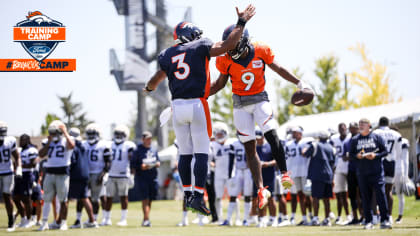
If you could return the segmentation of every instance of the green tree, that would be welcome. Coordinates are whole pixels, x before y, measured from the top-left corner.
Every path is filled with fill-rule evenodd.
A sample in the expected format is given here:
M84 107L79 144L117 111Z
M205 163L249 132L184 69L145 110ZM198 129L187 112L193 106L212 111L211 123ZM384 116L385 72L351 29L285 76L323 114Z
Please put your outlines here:
M396 93L391 89L390 81L390 77L387 71L387 67L380 63L374 61L368 57L367 49L364 44L359 43L354 46L349 48L349 50L355 52L362 60L362 65L358 71L355 71L349 74L350 79L350 83L360 88L361 92L358 96L358 103L355 103L356 107L372 106L377 105L390 103L397 100L401 100L401 96L397 99L396 99L391 95Z

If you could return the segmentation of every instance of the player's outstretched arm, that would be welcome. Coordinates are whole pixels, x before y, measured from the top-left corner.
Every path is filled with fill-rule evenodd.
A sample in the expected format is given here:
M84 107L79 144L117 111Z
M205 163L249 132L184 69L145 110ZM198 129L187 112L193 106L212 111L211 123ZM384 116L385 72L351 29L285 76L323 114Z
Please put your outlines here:
M288 81L296 85L298 85L298 84L300 81L297 77L284 68L275 61L273 61L273 63L268 65L269 67L283 78Z
M216 94L219 90L223 89L227 82L229 77L228 75L220 74L218 79L214 82L211 85L210 90L210 94L209 96Z
M210 56L213 57L223 54L230 50L233 50L236 46L242 35L245 27L246 22L250 20L255 14L255 7L251 4L247 6L247 7L244 11L240 12L238 8L236 6L236 9L238 17L238 21L235 28L233 30L225 41L218 42L212 45L211 49L210 50Z
M146 85L145 89L144 87L143 90L145 92L149 92L154 91L161 82L166 78L166 73L162 70L160 70L156 72L148 82Z

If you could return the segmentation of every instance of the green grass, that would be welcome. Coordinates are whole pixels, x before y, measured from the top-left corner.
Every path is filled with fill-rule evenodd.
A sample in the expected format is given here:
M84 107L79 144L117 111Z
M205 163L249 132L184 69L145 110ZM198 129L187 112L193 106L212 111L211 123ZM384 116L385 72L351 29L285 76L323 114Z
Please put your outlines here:
M138 201L129 203L128 220L128 227L119 227L115 225L118 221L120 217L120 208L119 204L114 204L112 214L113 226L103 227L96 229L70 229L64 232L53 230L42 232L42 235L74 235L79 236L92 235L101 236L110 235L115 236L142 235L158 235L162 236L179 235L183 236L196 235L209 235L213 236L218 235L250 235L254 236L261 235L324 235L350 235L354 236L379 234L386 235L420 235L420 201L416 201L412 198L406 199L404 222L400 225L394 225L394 229L390 230L381 230L377 229L369 231L362 230L362 226L303 227L267 228L245 227L222 227L214 225L208 225L201 227L191 224L187 227L175 227L181 218L181 201L159 201L153 202L151 216L152 228L144 228L140 226L142 219L141 205ZM0 204L0 235L6 235L7 216L4 208L4 204ZM36 227L29 229L18 229L12 234L19 235L40 235L41 233L36 231ZM71 201L68 218L69 227L75 220L75 203ZM395 196L394 201L394 220L398 212L398 200ZM336 215L336 202L332 201L332 209ZM190 222L194 219L195 215L190 213L189 216ZM321 206L320 213L321 220L323 218L323 209ZM83 222L87 217L85 211L83 214ZM226 200L224 203L224 210L227 206ZM296 221L300 221L299 214ZM288 206L290 215L290 203Z

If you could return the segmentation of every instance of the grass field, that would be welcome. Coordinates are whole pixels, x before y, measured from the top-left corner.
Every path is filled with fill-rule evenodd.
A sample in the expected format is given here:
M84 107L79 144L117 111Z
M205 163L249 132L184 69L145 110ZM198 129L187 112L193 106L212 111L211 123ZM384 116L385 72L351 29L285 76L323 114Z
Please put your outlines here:
M129 203L128 222L128 227L118 227L116 224L120 217L120 208L119 204L114 204L112 215L113 226L103 227L96 229L70 229L67 231L59 231L53 230L42 232L37 232L35 227L28 229L18 229L10 234L19 235L75 235L79 236L92 235L102 236L109 235L115 236L142 235L158 235L162 236L179 235L183 236L208 235L253 235L251 236L263 235L350 235L354 236L379 234L384 235L420 235L420 201L416 201L412 198L406 198L405 213L403 223L399 225L394 225L393 230L381 230L377 229L369 231L362 230L362 226L339 226L325 227L295 226L279 228L233 227L222 227L214 225L207 225L202 227L191 224L187 227L177 227L176 224L181 220L181 201L157 201L153 203L151 216L152 228L145 228L140 226L142 220L141 205L138 201ZM3 203L0 206L0 235L6 235L7 218ZM75 203L71 201L69 210L68 223L69 226L75 221ZM394 197L394 219L397 217L398 199ZM191 212L189 218L191 222L196 217ZM337 202L332 201L333 211L336 213L335 207ZM83 214L83 222L87 217L85 211ZM225 200L224 205L224 209L226 209L227 203ZM296 221L300 221L299 214ZM323 220L323 214L319 215ZM320 212L324 212L321 207ZM288 204L289 209L291 204Z

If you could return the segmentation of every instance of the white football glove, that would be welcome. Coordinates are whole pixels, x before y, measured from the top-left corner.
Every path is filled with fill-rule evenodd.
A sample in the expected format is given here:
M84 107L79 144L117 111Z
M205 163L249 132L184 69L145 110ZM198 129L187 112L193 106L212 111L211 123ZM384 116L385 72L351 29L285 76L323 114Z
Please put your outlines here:
M18 178L22 177L22 167L21 166L17 166L15 174L17 178L18 176Z
M129 189L132 189L133 188L135 184L134 180L134 176L132 173L129 178L128 185L129 183Z
M301 90L306 88L307 89L313 90L312 89L310 85L306 83L301 80L300 80L298 84L297 85L298 89L299 89Z

